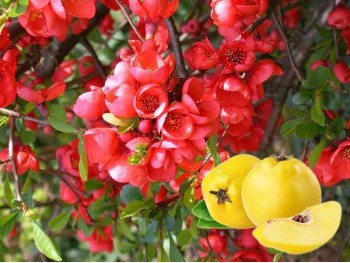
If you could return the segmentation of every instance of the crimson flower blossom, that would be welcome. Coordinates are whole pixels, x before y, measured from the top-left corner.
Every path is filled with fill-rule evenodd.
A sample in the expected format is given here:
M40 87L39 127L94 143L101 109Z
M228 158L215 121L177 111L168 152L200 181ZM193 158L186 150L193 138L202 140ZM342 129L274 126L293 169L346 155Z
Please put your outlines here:
M191 67L195 69L202 69L206 70L215 67L220 61L220 56L218 51L211 45L211 44L207 37L206 40L197 42L190 48L185 52L185 58Z
M80 95L77 99L75 104L72 107L73 112L79 117L87 120L92 121L99 119L105 111L106 110L105 101L105 95L98 89L94 90L92 90L84 93Z
M60 169L61 170L69 174L74 176L79 177L79 168L78 168L80 157L78 151L78 145L79 141L80 140L76 139L72 141L71 141L69 145L67 145L60 147L56 150L56 158L58 162Z
M94 230L90 236L85 236L85 234L80 230L79 229L77 233L78 237L81 241L85 241L89 243L89 249L91 253L100 253L101 251L112 252L113 250L113 229L111 225L104 228L98 227L100 228Z
M189 115L188 110L183 103L176 102L168 107L165 111L157 120L157 127L158 131L168 138L175 140L184 140L190 137L194 129L194 124L192 119Z
M179 2L179 0L129 0L129 6L133 13L135 14L144 20L148 21L149 20L154 23L155 23L162 19L167 18L173 15L177 9Z
M332 167L330 161L331 157L333 153L332 149L329 147L322 151L321 155L318 160L313 169L313 171L316 175L321 185L326 186L331 186L341 181L341 178L337 176L336 172L335 171Z
M127 118L137 116L137 114L134 107L133 106L133 102L136 92L135 88L132 86L125 84L119 87L109 90L105 98L105 103L108 110L113 114L118 117L122 117Z
M64 92L66 88L66 84L63 82L58 82L46 89L38 90L38 91L28 87L22 86L18 87L17 92L18 96L25 100L34 104L39 104L44 102L45 101L50 101L62 95Z
M341 61L338 61L334 67L333 71L338 80L342 83L349 83L350 81L350 70L347 66L346 64Z
M135 109L138 115L143 118L147 118L152 119L157 118L161 114L162 114L165 109L168 105L168 98L167 94L162 87L156 84L149 84L142 86L138 89L134 98L133 103Z
M18 174L20 175L24 174L27 170L38 171L39 171L39 162L35 154L32 150L32 148L28 145L15 145L14 148L14 158ZM9 161L9 152L7 148L0 152L0 161L3 162L7 162L7 171L12 171L12 166L10 162Z
M342 142L334 152L331 156L330 162L332 167L336 173L337 176L343 179L350 179L350 140L345 140L347 141Z
M9 63L0 59L0 83L1 87L0 92L0 107L6 107L12 103L15 100L16 96L16 81L14 76L14 72L11 70L10 65Z
M338 6L332 10L329 14L327 20L328 25L335 28L339 30L345 29L345 28L349 27L350 23L350 9L346 8L346 6Z
M255 55L252 48L244 41L234 41L236 42L227 43L222 46L220 50L220 55L221 61L224 65L224 69L223 73L242 72L246 71L252 67L255 61Z

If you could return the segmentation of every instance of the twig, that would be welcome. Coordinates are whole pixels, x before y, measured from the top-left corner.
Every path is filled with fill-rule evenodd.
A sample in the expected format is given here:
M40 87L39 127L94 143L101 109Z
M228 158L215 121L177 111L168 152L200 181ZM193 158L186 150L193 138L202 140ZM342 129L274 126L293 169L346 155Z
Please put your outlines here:
M173 50L176 62L176 68L178 73L178 77L181 79L185 79L187 77L187 73L182 52L181 45L176 27L175 26L174 20L170 17L171 18L166 19L166 24L169 31Z
M12 172L14 177L15 188L16 196L17 200L22 203L22 206L24 206L23 198L22 196L21 189L17 167L15 160L14 151L14 141L15 123L15 119L14 117L10 117L9 124L9 141L8 146L9 156L9 160L11 164L12 168Z
M286 49L289 59L292 69L295 73L296 76L300 82L304 82L304 78L302 74L299 70L297 66L291 49L290 44L286 35L284 32L284 29L281 21L278 19L274 10L272 6L270 9L272 16L273 19L282 38L286 46Z
M93 61L99 73L104 80L107 76L105 72L102 64L98 57L96 52L90 42L86 39L85 39L81 41L83 42L82 43L86 49L90 54L93 58Z
M33 117L27 116L18 112L4 108L0 108L0 113L4 114L4 115L12 117L19 118L30 121L45 125L46 125L50 124L45 120L38 119Z
M141 42L144 42L145 40L144 38L140 33L135 25L131 19L124 6L120 0L116 0L116 2L120 8L123 14L127 20L137 36Z
M82 207L85 211L91 222L95 222L90 215L88 210L87 208L76 189L64 178L65 177L61 175L59 171L57 171L50 169L46 169L48 170L40 170L40 171L45 173L45 172L53 175L58 177L73 193L74 195L77 199L79 204L81 204Z

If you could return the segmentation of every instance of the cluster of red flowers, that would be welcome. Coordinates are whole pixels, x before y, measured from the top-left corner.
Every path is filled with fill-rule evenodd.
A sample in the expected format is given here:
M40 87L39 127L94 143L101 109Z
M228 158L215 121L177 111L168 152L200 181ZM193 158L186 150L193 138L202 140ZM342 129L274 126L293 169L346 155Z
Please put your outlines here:
M328 147L324 150L323 150L321 155L313 170L317 176L321 184L325 186L331 186L338 183L343 179L350 179L350 141L349 139L342 142L338 145L333 147Z
M253 237L252 233L252 229L246 229L237 231L235 236L232 240L238 249L237 249L233 255L230 254L228 249L231 240L225 231L219 230L211 230L207 237L200 238L199 243L203 251L199 251L199 255L202 259L208 256L210 251L211 252L215 253L216 259L220 262L247 262L245 261L254 262L272 262L273 256L267 252L265 248L259 244L257 240Z

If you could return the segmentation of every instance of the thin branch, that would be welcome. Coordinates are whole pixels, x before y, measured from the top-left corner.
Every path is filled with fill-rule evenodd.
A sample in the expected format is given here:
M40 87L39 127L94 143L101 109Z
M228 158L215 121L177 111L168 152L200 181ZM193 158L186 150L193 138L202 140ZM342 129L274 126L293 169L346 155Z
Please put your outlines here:
M120 0L116 0L116 2L120 8L123 14L129 23L131 27L134 31L137 36L141 42L144 42L145 40L144 38L140 33L135 25L131 19L124 6Z
M9 159L10 162L12 167L12 171L14 178L15 188L16 196L17 200L23 204L23 198L22 196L20 182L16 164L15 160L14 151L14 141L15 123L15 119L14 117L10 117L9 124L9 141L8 145Z
M73 193L76 198L77 198L78 202L82 207L89 218L90 221L94 223L95 222L92 218L90 214L79 193L68 181L65 177L61 175L59 171L57 171L50 169L46 169L48 170L39 170L42 172L51 174L58 177Z
M272 16L273 19L282 38L286 46L286 49L289 59L292 69L295 73L296 76L300 82L304 82L304 78L302 74L299 70L297 66L291 49L290 44L286 35L281 21L278 19L274 9L271 7L270 9Z
M90 54L93 58L93 61L99 73L103 79L106 79L107 76L104 70L104 67L98 57L96 52L90 42L86 39L85 39L81 41L83 42L82 43L86 49Z
M181 79L185 79L187 76L187 72L185 66L184 60L178 33L173 19L171 17L166 20L166 24L169 31L173 50L174 52L176 63L176 68L178 73L178 77Z
M38 119L33 117L27 116L18 112L4 108L0 108L0 113L10 117L20 118L25 120L34 122L45 125L46 125L50 124L45 120Z

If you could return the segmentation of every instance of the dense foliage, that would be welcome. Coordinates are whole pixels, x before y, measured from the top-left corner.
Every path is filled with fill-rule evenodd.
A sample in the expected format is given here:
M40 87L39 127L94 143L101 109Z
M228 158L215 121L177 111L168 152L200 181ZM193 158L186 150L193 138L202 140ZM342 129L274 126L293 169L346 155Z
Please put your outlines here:
M347 1L244 0L0 0L0 261L40 261L48 258L58 261L185 261L236 261L311 260L350 261L349 241L350 237L349 205L350 193L350 5ZM252 235L252 229L236 230L217 223L209 214L203 201L201 182L211 169L229 158L241 153L250 153L260 158L282 154L291 155L303 161L313 170L322 186L322 201L336 200L342 204L343 216L340 228L331 242L311 254L293 256L263 247Z

